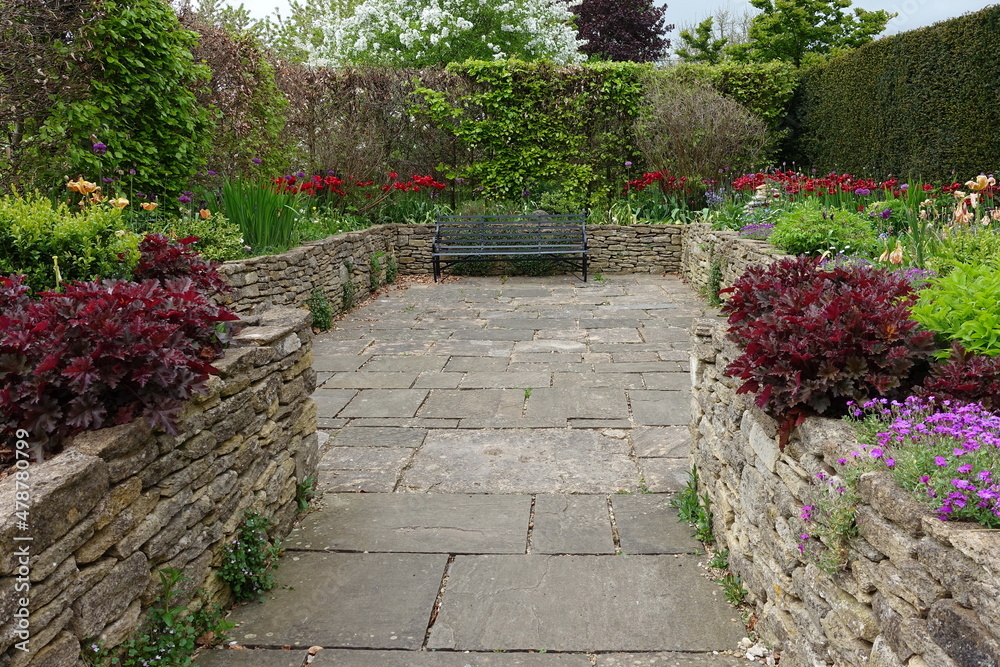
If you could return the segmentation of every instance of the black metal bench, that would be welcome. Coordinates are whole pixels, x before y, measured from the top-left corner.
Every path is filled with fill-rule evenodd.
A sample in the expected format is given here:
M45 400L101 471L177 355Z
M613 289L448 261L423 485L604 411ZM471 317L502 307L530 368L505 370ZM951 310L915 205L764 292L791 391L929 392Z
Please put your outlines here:
M582 271L583 279L587 281L588 255L585 214L545 214L540 212L526 215L485 215L471 216L439 215L436 219L436 226L432 249L432 259L435 282L441 277L441 270L459 262L472 261L505 261L514 256L539 256L562 262Z

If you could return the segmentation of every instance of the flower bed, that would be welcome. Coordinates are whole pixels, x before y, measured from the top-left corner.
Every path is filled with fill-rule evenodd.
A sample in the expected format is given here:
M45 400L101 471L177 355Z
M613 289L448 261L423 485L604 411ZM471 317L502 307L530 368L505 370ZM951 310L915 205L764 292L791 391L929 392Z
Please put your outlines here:
M4 549L0 562L0 665L76 665L83 641L100 638L105 646L116 646L134 629L159 590L157 571L167 567L184 571L190 579L182 585L185 598L201 587L216 601L228 601L229 592L215 574L222 556L222 545L234 535L248 508L276 518L273 537L285 536L296 513L297 486L317 473L316 406L309 397L315 385L308 312L276 307L250 320L223 358L212 363L219 373L208 378L208 393L184 404L177 425L178 435L151 432L145 420L76 435L63 454L26 469L26 480L10 476L0 482L0 543L25 549L27 563L12 549ZM21 596L29 597L30 655L14 647L24 639L15 625ZM28 484L31 505L25 528L14 510L21 484ZM15 588L26 579L31 589Z
M859 446L850 424L811 416L794 430L783 452L779 444L779 424L753 405L753 394L736 394L743 381L725 375L725 369L742 351L726 337L727 326L715 320L697 321L693 362L695 390L693 459L714 514L714 533L720 549L729 549L729 567L741 577L755 609L754 630L767 642L781 650L782 662L794 665L984 665L1000 663L1000 534L973 524L941 521L934 511L897 486L886 471L865 472L857 483L860 503L855 513L858 534L846 554L847 567L831 574L823 570L801 542L813 529L803 518L803 507L819 505L826 490L813 482L818 475L827 476Z

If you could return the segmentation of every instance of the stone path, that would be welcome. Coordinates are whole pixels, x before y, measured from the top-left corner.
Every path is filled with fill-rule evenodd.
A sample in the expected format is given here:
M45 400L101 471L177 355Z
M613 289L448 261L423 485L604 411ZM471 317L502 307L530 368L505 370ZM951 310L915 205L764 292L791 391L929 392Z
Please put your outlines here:
M702 301L675 277L627 276L585 284L568 278L464 278L397 289L352 313L314 343L320 428L328 435L321 464L322 502L287 539L276 588L263 603L237 608L232 636L247 650L206 651L196 664L206 667L301 667L311 646L322 646L312 666L530 666L735 665L741 662L715 652L735 649L745 629L700 564L699 546L668 504L670 495L684 487L688 466L690 391L688 352L690 319L707 313Z

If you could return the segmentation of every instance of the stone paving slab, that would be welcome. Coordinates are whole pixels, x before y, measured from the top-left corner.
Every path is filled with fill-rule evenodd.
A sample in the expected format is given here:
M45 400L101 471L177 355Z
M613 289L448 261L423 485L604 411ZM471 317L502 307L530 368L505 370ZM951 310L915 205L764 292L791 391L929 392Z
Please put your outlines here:
M406 341L393 342L377 341L366 350L367 353L374 355L420 355L425 353L433 345L432 341L422 340L410 340Z
M653 493L676 493L682 491L686 486L691 465L688 458L639 458L639 468L648 490Z
M504 388L528 388L549 387L551 383L551 373L542 371L528 372L474 372L466 373L460 384L461 389Z
M527 495L379 494L326 494L323 499L324 511L308 514L283 543L284 548L295 550L320 550L386 552L523 554L525 551L532 497Z
M638 469L631 457L631 447L627 439L606 436L592 430L542 429L509 429L505 430L431 431L403 477L401 487L413 491L430 491L442 493L610 493L620 489L637 490Z
M350 354L338 354L322 355L314 353L313 369L317 371L344 372L351 372L356 370L369 360L370 355Z
M436 343L431 351L432 354L442 356L462 356L504 358L509 357L512 347L518 344L512 341L478 340L444 340Z
M244 649L242 650L207 650L202 652L194 664L198 667L302 667L309 654L304 650L256 650Z
M668 427L638 427L632 430L631 435L636 455L642 457L686 458L690 455L691 439L691 433L688 426L670 426Z
M534 330L528 329L519 330L507 329L498 329L495 328L487 330L456 330L451 337L452 340L477 340L500 341L529 341L533 339L534 335Z
M655 652L657 653L601 654L596 657L596 667L745 667L749 661L730 655L726 655L718 653L695 653Z
M367 447L355 446L347 447L333 446L322 455L319 464L320 470L394 470L399 471L410 459L415 449L406 447Z
M610 373L566 372L554 372L552 376L552 386L556 388L589 387L610 387L624 389L641 389L645 387L640 373Z
M360 391L340 413L341 417L413 417L428 394L428 390L418 389L365 389Z
M633 418L637 425L656 426L664 426L685 425L690 422L691 406L691 392L673 391L629 390L629 397Z
M317 406L318 416L322 418L334 418L355 396L358 392L352 389L330 389L323 387L318 389L311 395Z
M594 419L628 419L628 407L625 390L613 387L558 387L546 388L533 389L527 400L524 415L529 418Z
M591 663L587 655L575 654L546 654L471 652L433 651L366 651L336 649L319 651L311 667L550 667L590 667Z
M436 390L431 391L420 412L420 418L494 419L499 418L510 420L521 419L525 397L524 389Z
M465 373L461 372L441 372L425 371L418 376L413 385L413 388L444 389L456 389L464 377Z
M378 427L365 427L349 426L331 434L330 445L337 447L420 447L427 433L426 429L408 428Z
M691 377L689 372L664 372L652 373L642 373L643 380L647 389L652 390L666 390L687 391L691 391Z
M670 496L644 494L640 495L615 495L610 497L622 551L628 554L674 554L683 553L692 554L702 549L702 545L692 537L690 527L679 521L677 510L669 506Z
M615 548L606 495L592 495L538 494L535 499L534 520L532 535L531 552L539 554L614 554Z
M415 372L345 372L336 374L324 383L324 388L379 389L409 389L419 375Z
M448 556L441 554L376 554L288 553L276 573L276 587L268 594L266 604L249 604L237 608L228 619L239 624L230 634L238 642L245 645L307 647L311 646L418 649L423 642L430 613L439 590Z
M440 371L447 361L447 357L430 355L398 356L388 355L379 355L371 358L362 368L367 372L401 372L414 371L418 372L429 371Z
M323 470L319 478L318 489L324 493L391 493L396 487L399 474L399 469L383 469L381 470Z
M443 370L446 372L502 372L506 370L510 360L503 358L461 357L453 357L448 361Z
M431 630L427 647L466 650L496 650L543 649L551 651L706 651L731 649L745 635L736 613L725 601L720 588L704 576L695 556L485 556L458 556L451 567L439 615Z

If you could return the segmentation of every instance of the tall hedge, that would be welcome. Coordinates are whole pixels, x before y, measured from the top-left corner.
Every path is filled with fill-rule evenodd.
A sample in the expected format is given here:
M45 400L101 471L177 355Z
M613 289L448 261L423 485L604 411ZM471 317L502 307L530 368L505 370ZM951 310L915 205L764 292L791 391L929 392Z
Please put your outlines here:
M996 86L996 66L991 55L1000 52L1000 6L992 6L973 14L879 40L807 70L792 106L794 134L786 157L819 169L875 175L890 173L932 179L964 180L981 172L1000 172L1000 125L993 120L1000 105L1000 87Z
M466 92L456 96L454 92L418 86L428 119L454 136L478 156L470 165L448 164L449 171L480 183L488 196L520 198L524 189L538 188L574 200L573 204L584 205L621 188L627 179L627 165L640 160L631 132L641 101L641 74L651 66L632 63L595 62L576 66L558 66L548 62L505 61L473 61L448 65L448 70L465 81Z

